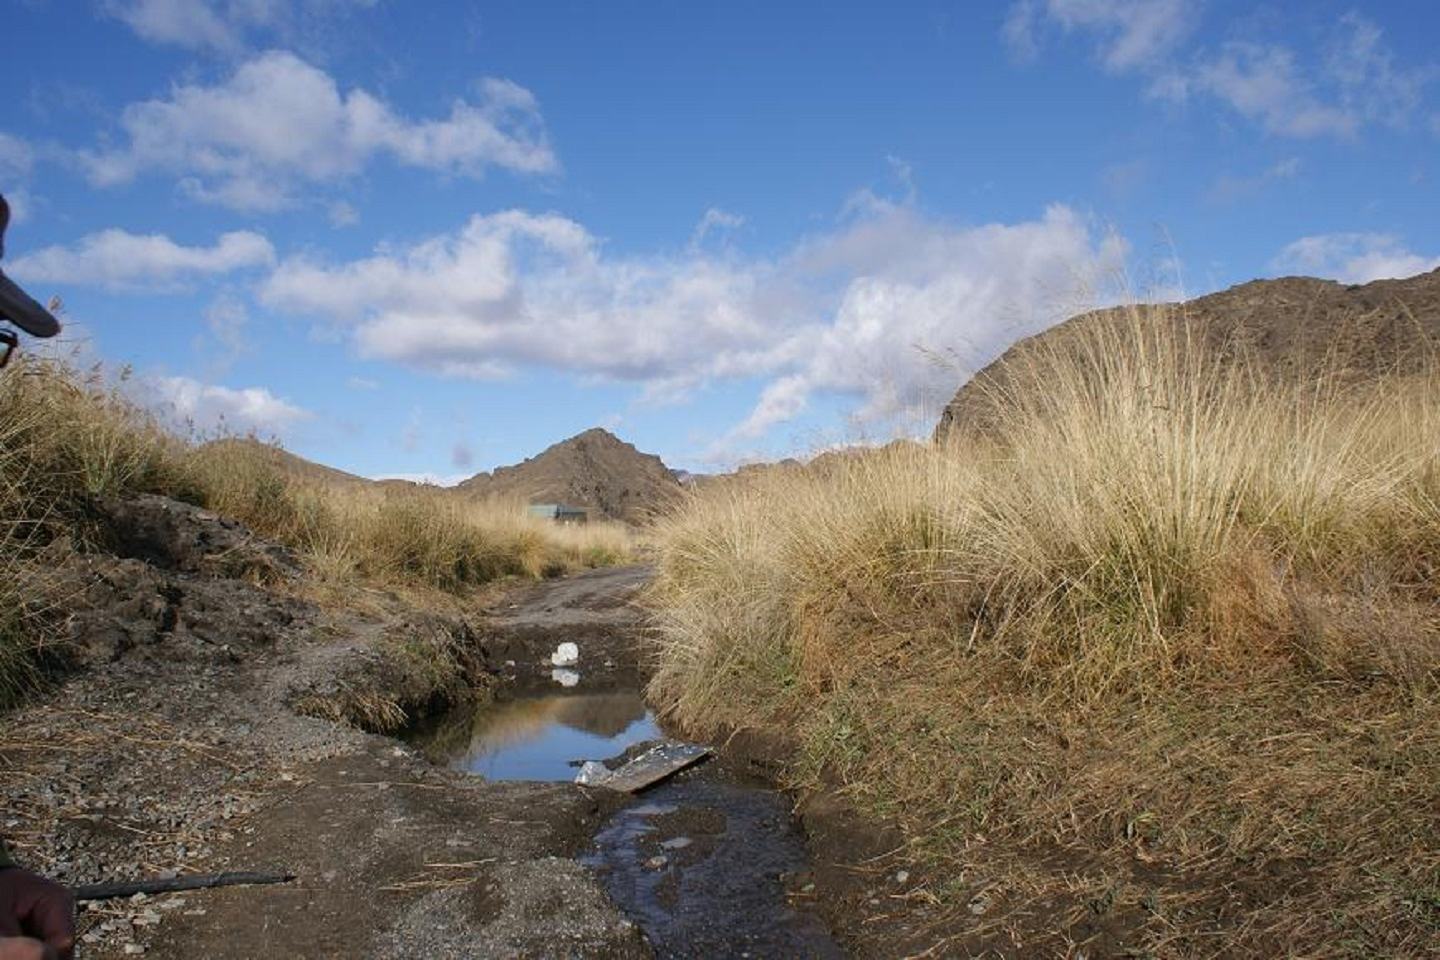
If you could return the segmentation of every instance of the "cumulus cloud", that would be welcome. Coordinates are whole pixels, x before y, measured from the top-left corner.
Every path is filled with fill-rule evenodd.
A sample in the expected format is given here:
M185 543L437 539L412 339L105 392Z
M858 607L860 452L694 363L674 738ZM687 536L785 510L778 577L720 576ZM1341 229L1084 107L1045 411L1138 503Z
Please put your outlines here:
M1053 25L1089 37L1104 68L1113 73L1134 73L1144 77L1150 97L1177 102L1209 97L1275 135L1302 138L1329 136L1351 138L1369 125L1407 126L1423 106L1425 86L1437 75L1433 66L1408 67L1399 63L1377 24L1354 12L1343 16L1329 27L1328 37L1315 56L1304 58L1290 44L1251 37L1228 41L1212 49L1187 47L1194 24L1194 6L1177 0L1020 0L1011 7L1001 35L1017 59L1033 59L1039 53L1044 26Z
M400 115L373 94L359 89L343 91L332 76L289 52L270 51L241 64L228 79L216 85L186 84L175 86L166 97L127 105L120 117L124 146L79 152L78 159L93 184L103 186L125 183L151 170L178 175L182 189L195 200L250 211L274 210L292 204L299 185L328 183L359 173L373 158L385 156L400 164L459 176L480 177L492 166L532 175L557 168L533 94L508 80L490 78L477 83L474 100L456 99L445 118L411 119Z
M1298 239L1285 247L1271 265L1277 271L1311 275L1338 280L1345 283L1366 283L1374 280L1403 278L1440 268L1440 257L1428 257L1411 252L1398 237L1389 234L1358 232L1344 232L1309 236Z
M297 423L312 417L310 412L277 396L267 389L259 387L237 389L206 383L185 376L154 376L141 379L146 402L173 420L202 432L223 431L250 431L278 436Z
M152 43L174 45L196 50L211 49L228 53L240 50L253 35L269 32L288 40L296 39L297 34L356 9L374 7L376 0L199 0L106 0L102 8L106 14L126 24L140 37Z
M705 383L760 378L767 382L757 405L732 439L753 438L800 413L817 391L859 396L861 418L881 418L946 399L965 371L988 361L1013 340L1048 326L1086 302L1080 291L1118 267L1124 244L1098 235L1083 218L1071 209L1055 205L1035 220L1013 224L959 225L926 217L911 206L873 199L832 229L808 238L780 257L760 260L707 253L692 246L674 256L612 256L582 225L558 215L510 211L473 217L456 231L339 265L298 256L280 263L263 286L261 297L268 306L321 317L348 330L361 354L456 376L488 377L527 367L543 367L643 385L649 399L678 399Z
M272 264L276 256L272 245L263 235L246 230L222 234L212 246L184 246L161 234L139 235L118 229L109 229L86 236L73 246L50 246L15 259L10 268L17 277L30 282L96 286L113 291L178 289L188 281Z

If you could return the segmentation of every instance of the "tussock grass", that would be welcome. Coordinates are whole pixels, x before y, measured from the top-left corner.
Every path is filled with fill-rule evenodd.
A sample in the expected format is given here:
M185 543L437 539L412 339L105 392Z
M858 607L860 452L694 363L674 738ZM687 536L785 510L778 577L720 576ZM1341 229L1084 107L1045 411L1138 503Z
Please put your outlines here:
M100 499L152 492L191 502L243 522L258 534L291 546L316 578L331 585L359 581L460 593L506 576L539 577L624 561L633 552L627 528L605 523L565 529L526 515L519 502L475 500L435 488L391 489L287 474L272 450L254 441L208 443L178 436L128 399L124 390L96 369L82 371L61 362L22 357L0 375L0 606L0 708L31 686L51 631L46 626L64 613L65 598L49 597L42 553L57 540L83 546L97 543Z
M1030 352L986 401L994 422L942 445L900 444L813 470L766 473L701 491L658 528L659 572L650 597L661 630L652 692L683 724L702 729L767 724L795 731L797 784L833 783L906 829L914 856L937 867L936 901L966 918L965 903L983 886L998 903L991 936L1068 949L1067 930L1095 929L1097 915L1127 932L1126 946L1172 955L1293 951L1308 955L1419 955L1440 945L1440 470L1440 372L1285 382L1233 351L1222 361L1182 317L1137 306Z

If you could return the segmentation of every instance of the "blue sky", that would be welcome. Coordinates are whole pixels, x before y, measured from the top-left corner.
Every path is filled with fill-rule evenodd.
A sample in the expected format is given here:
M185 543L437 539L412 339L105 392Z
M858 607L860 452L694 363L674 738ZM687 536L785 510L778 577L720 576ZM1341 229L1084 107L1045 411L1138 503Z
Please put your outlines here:
M65 300L68 349L134 371L130 389L174 419L277 436L298 453L362 474L457 477L520 459L591 425L604 425L675 466L704 470L854 439L922 432L961 379L1012 342L1126 286L1133 295L1198 294L1260 276L1304 273L1357 282L1440 267L1440 6L1427 2L1262 4L1171 0L1025 0L990 3L401 3L391 0L2 0L8 96L0 107L0 188L17 208L4 267L40 296Z

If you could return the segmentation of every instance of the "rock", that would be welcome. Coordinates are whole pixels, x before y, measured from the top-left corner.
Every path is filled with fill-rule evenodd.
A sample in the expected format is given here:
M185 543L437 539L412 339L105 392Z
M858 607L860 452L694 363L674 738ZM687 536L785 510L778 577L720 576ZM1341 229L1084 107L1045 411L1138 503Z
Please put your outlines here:
M668 857L661 855L657 855L646 860L644 864L647 869L654 870L662 869L668 865Z
M566 667L575 665L579 659L579 649L577 644L573 642L562 642L557 647L550 659L553 666L558 667Z
M585 761L575 778L574 783L590 786L601 785L612 776L612 772L602 763L595 761Z
M563 687L570 688L577 686L582 676L576 671L563 668L554 668L551 673L551 680Z

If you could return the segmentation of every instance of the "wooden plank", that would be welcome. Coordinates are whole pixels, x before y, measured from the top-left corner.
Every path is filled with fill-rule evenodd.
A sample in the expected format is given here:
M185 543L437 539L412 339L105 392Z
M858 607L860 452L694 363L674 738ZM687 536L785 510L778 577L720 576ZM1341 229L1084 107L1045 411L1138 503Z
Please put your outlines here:
M592 778L588 782L593 785L630 793L638 792L700 761L712 752L708 747L676 741L664 741L638 755L603 778Z

